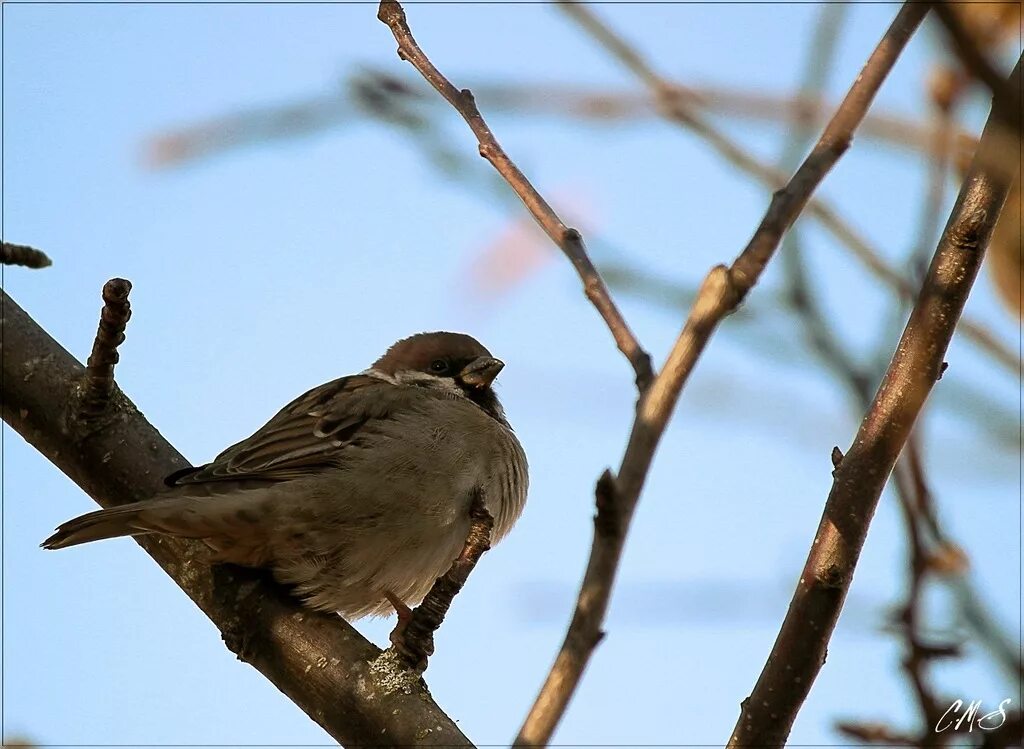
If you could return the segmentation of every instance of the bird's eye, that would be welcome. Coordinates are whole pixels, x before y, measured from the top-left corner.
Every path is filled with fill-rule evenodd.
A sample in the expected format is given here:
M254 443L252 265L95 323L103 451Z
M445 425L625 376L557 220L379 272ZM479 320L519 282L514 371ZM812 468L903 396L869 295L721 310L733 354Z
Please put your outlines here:
M448 364L446 360L442 359L438 359L431 362L430 367L431 372L439 374L448 371Z

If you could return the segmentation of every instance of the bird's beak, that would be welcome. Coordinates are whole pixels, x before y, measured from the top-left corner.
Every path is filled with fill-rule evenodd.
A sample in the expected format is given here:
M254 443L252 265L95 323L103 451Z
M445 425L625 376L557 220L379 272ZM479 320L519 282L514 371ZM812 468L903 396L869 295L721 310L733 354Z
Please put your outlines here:
M464 367L458 376L459 381L464 385L476 388L483 388L490 385L505 365L502 361L491 357L479 357Z

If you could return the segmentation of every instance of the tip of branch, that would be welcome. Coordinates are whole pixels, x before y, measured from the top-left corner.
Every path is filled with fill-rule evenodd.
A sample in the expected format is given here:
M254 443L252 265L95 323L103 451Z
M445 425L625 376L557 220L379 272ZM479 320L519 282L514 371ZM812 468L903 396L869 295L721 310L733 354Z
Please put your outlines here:
M131 282L126 279L120 278L114 278L107 281L104 285L102 292L102 297L105 302L123 302L128 296L132 288Z
M52 265L52 261L45 253L32 247L4 242L2 246L2 263L6 265L18 265L34 269L41 269Z
M406 26L406 18L403 7L395 0L383 0L380 2L377 16L380 21L393 28L396 24L402 27Z

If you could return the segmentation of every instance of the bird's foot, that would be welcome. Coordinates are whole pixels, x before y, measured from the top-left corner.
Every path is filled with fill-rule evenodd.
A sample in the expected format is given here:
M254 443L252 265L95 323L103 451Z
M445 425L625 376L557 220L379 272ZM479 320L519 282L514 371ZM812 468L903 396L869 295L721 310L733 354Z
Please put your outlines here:
M412 619L413 612L411 608L395 595L387 590L384 595L396 611L397 619L396 625L390 635L390 641L398 648L400 641L404 643L404 637L405 631Z
M425 670L428 658L434 651L433 637L431 632L427 632L425 637L408 636L407 630L413 618L413 610L400 599L390 592L385 592L385 596L395 609L398 620L389 637L393 647L417 673L421 673Z

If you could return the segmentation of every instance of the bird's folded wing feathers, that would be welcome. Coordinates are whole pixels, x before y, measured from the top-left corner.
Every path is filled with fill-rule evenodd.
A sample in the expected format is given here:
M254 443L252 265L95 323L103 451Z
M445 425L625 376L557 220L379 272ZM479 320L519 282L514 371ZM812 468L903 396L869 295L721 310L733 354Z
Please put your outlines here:
M209 464L177 472L166 479L167 484L174 487L199 483L245 479L282 481L305 477L322 469L339 466L343 461L344 449L370 421L387 415L396 404L394 398L382 397L382 392L390 389L387 384L366 375L355 375L334 380L309 391L287 405L250 437L226 449Z

